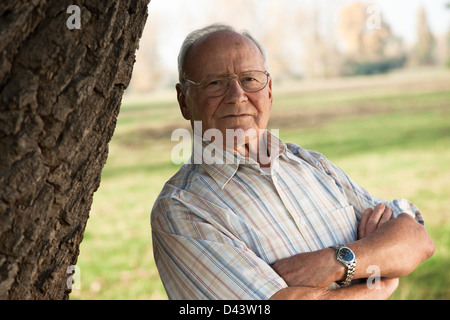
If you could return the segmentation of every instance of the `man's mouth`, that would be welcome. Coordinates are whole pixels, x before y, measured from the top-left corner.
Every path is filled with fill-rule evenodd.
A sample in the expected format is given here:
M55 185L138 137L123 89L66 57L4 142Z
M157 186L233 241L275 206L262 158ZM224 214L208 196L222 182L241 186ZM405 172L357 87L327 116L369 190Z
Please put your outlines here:
M236 118L240 117L251 116L250 114L240 114L236 115L229 115L222 117L225 118Z

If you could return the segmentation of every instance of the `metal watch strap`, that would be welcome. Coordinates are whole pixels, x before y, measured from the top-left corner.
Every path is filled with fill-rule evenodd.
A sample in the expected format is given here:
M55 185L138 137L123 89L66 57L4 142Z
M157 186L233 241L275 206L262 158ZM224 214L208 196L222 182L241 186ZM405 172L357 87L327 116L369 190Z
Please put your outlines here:
M345 280L341 281L336 281L337 285L344 286L349 285L353 278L356 266L356 259L353 253L353 261L346 263L338 259L338 261L339 261L344 264L347 268L347 272ZM339 251L342 247L346 247L347 249L352 250L346 246L342 244L337 244L329 247L335 249L336 256L337 256Z
M356 261L352 261L351 263L347 265L347 272L346 279L342 281L337 281L338 285L343 286L349 285L353 278L356 266Z

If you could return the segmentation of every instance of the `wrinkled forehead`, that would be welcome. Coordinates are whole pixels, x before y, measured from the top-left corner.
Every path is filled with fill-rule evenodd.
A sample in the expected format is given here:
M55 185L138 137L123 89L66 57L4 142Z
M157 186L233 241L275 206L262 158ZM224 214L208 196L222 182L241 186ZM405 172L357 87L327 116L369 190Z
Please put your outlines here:
M253 68L261 69L264 65L264 58L258 46L248 37L239 33L230 31L220 31L211 34L195 43L188 53L186 59L186 73L190 75L199 74L204 77L212 73L224 73L242 71L236 69L243 68Z

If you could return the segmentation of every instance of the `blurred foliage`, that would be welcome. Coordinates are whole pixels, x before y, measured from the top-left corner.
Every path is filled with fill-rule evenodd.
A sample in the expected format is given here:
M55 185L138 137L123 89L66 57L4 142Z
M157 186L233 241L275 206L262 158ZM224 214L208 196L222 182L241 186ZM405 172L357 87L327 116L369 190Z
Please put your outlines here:
M345 76L370 75L389 72L394 69L401 68L404 66L407 61L407 56L400 56L402 57L389 58L385 58L375 61L357 61L347 60L343 67L342 75Z

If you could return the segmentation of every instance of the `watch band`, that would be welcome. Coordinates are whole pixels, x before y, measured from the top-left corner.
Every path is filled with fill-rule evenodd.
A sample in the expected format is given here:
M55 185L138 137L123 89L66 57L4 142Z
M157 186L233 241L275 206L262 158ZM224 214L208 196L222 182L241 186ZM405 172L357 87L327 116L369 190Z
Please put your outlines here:
M354 260L347 265L347 272L346 279L342 281L338 281L337 283L341 286L344 286L349 285L353 278L356 266L356 260Z
M348 247L343 244L337 244L329 247L335 249L336 255L337 260L344 264L347 268L347 273L345 279L342 281L336 281L337 285L344 286L349 285L353 278L356 266L356 259L354 254L352 250ZM344 260L339 257L339 253L342 248L344 248L352 253L353 259L349 261Z

